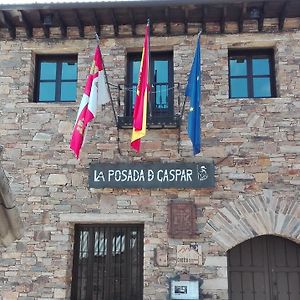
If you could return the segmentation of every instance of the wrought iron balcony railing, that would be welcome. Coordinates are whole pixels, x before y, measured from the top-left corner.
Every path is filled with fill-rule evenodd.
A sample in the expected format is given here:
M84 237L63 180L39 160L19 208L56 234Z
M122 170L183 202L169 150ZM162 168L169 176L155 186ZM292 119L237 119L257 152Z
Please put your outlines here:
M179 82L170 87L168 83L156 83L151 86L151 90L149 96L148 106L147 125L148 128L179 128L180 126L183 107L181 107L181 88ZM132 128L133 111L137 85L134 84L130 86L123 85L118 85L118 102L117 113L118 111L117 124L118 128ZM122 98L124 102L120 102ZM176 97L177 101L174 101Z

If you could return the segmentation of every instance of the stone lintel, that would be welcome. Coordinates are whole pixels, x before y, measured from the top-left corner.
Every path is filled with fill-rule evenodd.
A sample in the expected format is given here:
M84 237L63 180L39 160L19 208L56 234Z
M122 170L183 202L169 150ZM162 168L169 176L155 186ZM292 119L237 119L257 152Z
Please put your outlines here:
M79 223L138 223L153 222L153 214L149 213L150 214L137 214L131 213L125 214L119 215L121 214L105 214L99 213L101 214L89 213L72 213L68 214L61 214L60 217L60 221L64 222Z

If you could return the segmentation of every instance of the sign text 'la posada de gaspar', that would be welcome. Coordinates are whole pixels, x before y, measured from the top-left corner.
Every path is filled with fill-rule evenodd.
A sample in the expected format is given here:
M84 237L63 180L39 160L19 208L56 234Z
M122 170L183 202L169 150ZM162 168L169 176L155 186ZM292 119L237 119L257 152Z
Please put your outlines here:
M214 166L213 162L185 163L162 163L156 162L154 163L118 163L114 164L106 163L91 163L89 171L89 187L92 188L196 188L213 188L215 183L214 170Z

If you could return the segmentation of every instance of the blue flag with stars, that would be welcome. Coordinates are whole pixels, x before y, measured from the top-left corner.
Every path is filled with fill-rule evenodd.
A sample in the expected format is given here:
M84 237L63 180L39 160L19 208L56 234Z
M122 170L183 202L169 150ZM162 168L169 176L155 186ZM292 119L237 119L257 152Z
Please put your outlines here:
M198 36L196 49L195 51L193 63L191 69L189 76L187 85L186 87L185 96L189 97L190 101L190 107L188 119L188 134L190 138L193 145L193 149L194 155L200 153L201 141L201 111L200 104L201 94L200 83L201 85L200 76L201 61L200 44L200 33Z

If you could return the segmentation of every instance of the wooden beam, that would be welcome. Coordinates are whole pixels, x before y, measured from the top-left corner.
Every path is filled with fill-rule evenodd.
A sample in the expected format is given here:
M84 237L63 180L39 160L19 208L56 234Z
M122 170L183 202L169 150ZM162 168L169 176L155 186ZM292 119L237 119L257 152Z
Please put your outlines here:
M119 34L119 25L117 21L116 15L113 8L111 8L110 11L113 25L114 29L114 34L116 38Z
M100 36L100 32L101 30L98 17L95 10L93 10L90 12L94 25L96 34L99 36Z
M19 18L21 22L22 22L25 29L27 38L32 38L33 34L33 30L32 26L30 22L26 16L25 12L23 10L19 10L19 14L20 14Z
M150 35L153 35L153 23L151 19L151 10L152 9L148 8L146 10L147 19L151 20L150 21L150 25L149 32L150 30Z
M48 38L50 37L50 30L49 26L44 25L44 19L43 15L42 15L40 10L38 10L39 17L40 19L41 25L43 29L45 37Z
M206 25L207 11L207 7L208 6L204 5L202 7L202 15L201 19L202 29L202 33L206 33L207 31Z
M56 11L55 15L58 21L61 33L61 36L65 38L67 37L67 27L60 13L58 12L60 11Z
M188 32L188 27L189 13L189 9L186 7L183 8L184 12L184 33L187 34Z
M220 29L221 33L224 33L225 31L225 27L227 15L227 8L226 4L223 8L222 13L222 15L220 23Z
M266 9L266 3L263 3L262 8L260 10L260 15L258 21L258 30L260 33L263 29L264 18Z
M285 18L286 20L287 9L289 2L290 1L285 1L281 9L281 11L278 22L278 27L279 31L282 31L284 26Z
M43 26L43 29L45 37L48 38L50 37L50 28L47 26Z
M244 18L246 14L247 10L247 4L244 2L241 7L240 12L239 20L238 23L238 27L239 33L242 33L243 32L243 28Z
M0 11L0 18L3 24L7 27L11 38L14 39L16 38L16 28L15 26L9 17L7 12L3 11Z
M171 31L170 20L170 11L169 7L166 7L164 11L166 20L166 31L169 36Z
M79 35L82 39L84 36L84 25L79 15L77 10L74 10L74 13L75 21L77 25L79 33Z
M130 7L128 10L128 13L131 19L131 23L132 33L133 36L136 36L136 22L134 14L132 9Z

